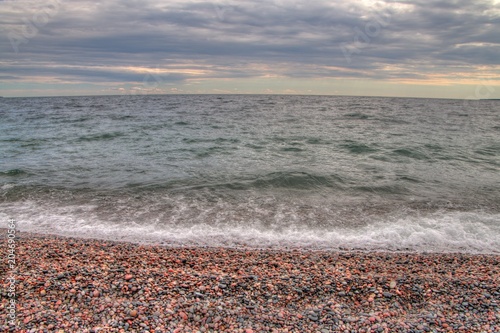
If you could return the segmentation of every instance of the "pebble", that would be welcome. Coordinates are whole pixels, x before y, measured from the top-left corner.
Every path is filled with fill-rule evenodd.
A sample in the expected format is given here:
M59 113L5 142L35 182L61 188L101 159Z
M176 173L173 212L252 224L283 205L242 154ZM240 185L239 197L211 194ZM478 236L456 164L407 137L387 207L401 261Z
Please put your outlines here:
M313 321L317 321L320 319L315 315L309 315L308 318Z
M188 318L187 314L184 312L180 312L179 314L182 319L186 321Z
M350 332L500 332L500 255L390 253L390 259L386 253L369 252L287 251L245 250L222 248L177 248L148 246L125 243L72 239L19 233L23 238L17 245L18 256L17 291L19 325L13 331L26 332L225 332L251 333L262 332L302 332L307 333ZM6 325L6 311L0 312L0 331L12 331ZM0 238L1 246L5 246L6 238Z

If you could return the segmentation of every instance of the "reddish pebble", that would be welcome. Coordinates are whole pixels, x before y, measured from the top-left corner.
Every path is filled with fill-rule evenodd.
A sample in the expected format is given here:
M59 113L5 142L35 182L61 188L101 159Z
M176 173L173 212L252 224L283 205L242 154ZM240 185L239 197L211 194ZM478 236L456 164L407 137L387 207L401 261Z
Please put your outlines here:
M429 328L444 332L497 332L496 294L499 282L498 262L500 257L495 255L435 254L421 254L318 252L243 251L228 249L185 249L156 247L138 247L132 244L113 243L103 252L101 242L69 240L67 244L62 240L41 242L39 238L25 238L19 245L19 271L32 273L18 275L18 296L19 331L85 332L102 328L106 321L120 319L126 327L119 328L124 332L138 330L158 330L162 332L193 332L248 333L269 332L280 324L279 332L335 332L324 321L325 312L343 322L337 329L361 332L403 332L416 327L419 332ZM84 271L98 255L110 268L95 269L89 274L74 276L75 272ZM482 314L447 305L458 302L486 305ZM67 260L53 260L52 254L59 249ZM179 258L191 264L169 268ZM414 299L415 293L429 296L425 303ZM244 312L243 322L235 321L236 312ZM432 316L416 314L417 303L422 313L432 313ZM480 281L480 288L470 286L470 281ZM0 314L2 329L6 314ZM455 271L453 279L449 279L449 271ZM269 299L269 294L275 295L270 302L262 302ZM48 250L39 251L43 243ZM308 291L318 290L310 295L303 293ZM199 299L193 302L192 295ZM278 267L268 263L279 263Z

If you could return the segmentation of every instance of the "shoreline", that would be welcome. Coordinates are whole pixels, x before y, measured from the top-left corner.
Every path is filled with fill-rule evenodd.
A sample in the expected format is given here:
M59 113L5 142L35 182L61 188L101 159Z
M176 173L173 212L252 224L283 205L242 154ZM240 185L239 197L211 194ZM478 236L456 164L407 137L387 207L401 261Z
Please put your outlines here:
M8 296L3 295L0 307L0 328L17 332L129 332L342 332L411 332L500 332L500 255L488 254L348 251L253 249L194 247L181 248L18 232L16 240L16 270L14 274L17 300L15 328L7 323ZM10 272L5 259L2 263L2 282L5 290ZM0 241L6 257L7 229L1 229Z
M36 238L44 237L48 238L53 237L58 238L80 240L98 241L121 244L132 244L138 246L156 246L171 249L227 249L241 251L258 251L281 252L297 252L312 253L316 252L335 253L356 253L365 254L369 253L392 254L404 254L437 255L446 254L469 255L474 256L479 255L500 257L500 251L487 251L462 247L457 250L446 251L441 248L429 248L425 251L420 248L413 248L407 247L403 249L393 248L366 246L368 247L349 247L345 245L337 247L325 246L321 246L313 247L309 245L301 246L293 246L289 244L273 244L263 245L259 247L245 242L225 243L227 245L213 245L202 242L197 243L191 242L186 243L179 241L174 242L166 241L155 241L151 240L139 241L134 241L129 238L117 239L113 239L102 236L91 236L87 235L80 237L69 234L46 233L42 233L35 231L21 231L16 228L17 236L25 238L27 237ZM0 227L0 240L7 233L7 229Z

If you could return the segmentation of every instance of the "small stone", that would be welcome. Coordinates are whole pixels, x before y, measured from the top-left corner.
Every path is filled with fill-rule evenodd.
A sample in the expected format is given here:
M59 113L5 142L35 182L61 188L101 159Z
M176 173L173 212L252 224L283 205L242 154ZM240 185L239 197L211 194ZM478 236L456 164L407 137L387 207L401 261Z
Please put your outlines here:
M98 297L100 294L98 290L94 290L93 292L93 296L96 297Z
M41 296L45 296L46 295L46 291L42 289L40 292L40 294Z
M126 281L127 279L127 281L133 278L133 275L129 274L127 274L128 275L124 275L126 276L124 277Z
M389 298L393 297L393 294L389 292L383 292L383 296L387 298Z
M137 310L133 309L135 310L131 310L129 314L131 317L136 317L138 314Z
M391 289L394 289L395 288L397 284L395 280L391 280L389 285Z
M318 316L314 315L308 315L308 318L312 321L318 321L319 317L318 319Z

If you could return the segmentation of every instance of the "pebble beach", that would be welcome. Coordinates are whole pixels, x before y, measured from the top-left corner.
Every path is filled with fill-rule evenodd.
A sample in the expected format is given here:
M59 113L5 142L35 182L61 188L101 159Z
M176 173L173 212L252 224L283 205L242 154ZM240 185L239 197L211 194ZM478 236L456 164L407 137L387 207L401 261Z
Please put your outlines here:
M16 242L16 269L10 272L5 259L1 264L2 296L0 308L0 331L7 332L318 332L500 332L500 255L404 253L397 252L321 251L235 249L227 248L174 248L97 240L68 238L17 232ZM9 275L15 276L16 310L16 325L8 325L8 280ZM7 231L2 229L1 249L7 249Z

